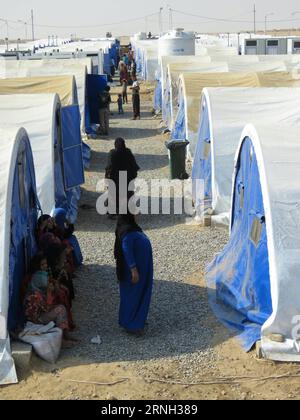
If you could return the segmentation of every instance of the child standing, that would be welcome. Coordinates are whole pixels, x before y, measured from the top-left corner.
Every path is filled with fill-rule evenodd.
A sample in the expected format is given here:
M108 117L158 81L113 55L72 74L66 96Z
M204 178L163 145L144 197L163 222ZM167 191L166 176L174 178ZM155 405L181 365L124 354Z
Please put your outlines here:
M122 94L118 94L118 98L117 102L118 104L118 108L119 114L124 114L123 105L123 103Z

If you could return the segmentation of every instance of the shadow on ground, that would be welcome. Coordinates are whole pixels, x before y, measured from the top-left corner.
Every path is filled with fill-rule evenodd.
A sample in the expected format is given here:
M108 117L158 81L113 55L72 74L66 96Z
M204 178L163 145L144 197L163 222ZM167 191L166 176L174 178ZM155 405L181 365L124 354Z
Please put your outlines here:
M139 177L143 171L151 171L163 168L169 166L169 160L167 155L168 154L164 155L138 154L136 152L134 155L138 164L140 167ZM94 172L98 172L99 176L103 177L105 167L107 163L108 157L108 153L104 152L96 151L92 151L92 158L90 166L88 170L86 170L87 173Z
M97 201L100 195L100 193L84 190L81 198L79 215L77 225L78 231L85 232L110 232L115 229L116 224L116 220L110 220L107 215L101 215L97 213L96 206ZM171 199L170 204L170 214L162 214L162 198L159 199L157 199L159 203L160 214L151 214L151 204L149 199L148 204L148 214L138 215L138 222L144 230L157 229L162 229L186 223L187 219L185 214L174 214L174 199Z
M80 327L76 334L82 339L72 350L63 350L59 364L64 366L85 364L151 360L163 358L176 357L184 354L203 353L211 351L211 345L214 328L208 320L212 315L207 299L207 290L199 286L179 282L155 280L154 288L146 335L138 338L129 335L118 326L119 289L115 274L115 269L111 266L87 265L81 269L81 278L76 285L77 293L80 297L74 304L75 321ZM99 334L102 341L101 345L90 344L91 339ZM221 336L218 342L214 342L215 347L221 342ZM41 369L45 368L45 364L41 364ZM90 287L85 287L88 281ZM49 365L46 365L46 369L50 369Z

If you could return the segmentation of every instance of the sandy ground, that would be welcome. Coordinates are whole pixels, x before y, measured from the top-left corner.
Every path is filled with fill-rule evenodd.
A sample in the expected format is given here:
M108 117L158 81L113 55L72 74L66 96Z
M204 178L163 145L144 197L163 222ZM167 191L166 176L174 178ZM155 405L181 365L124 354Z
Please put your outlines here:
M276 363L257 359L255 352L245 354L231 335L220 325L210 311L208 316L200 321L212 332L209 338L211 347L216 356L212 368L205 369L205 362L195 377L187 381L185 377L180 377L180 361L175 357L166 359L162 357L144 360L142 354L138 357L103 362L100 353L97 361L80 352L80 343L77 357L71 352L63 352L59 361L53 367L33 356L31 367L28 371L18 371L19 385L0 387L0 399L15 399L118 400L184 399L188 400L211 399L298 399L300 395L300 369L299 365ZM141 137L146 143L155 141L161 144L162 152L164 138L152 127L158 127L158 121L151 119L151 105L149 101L144 111L148 117L132 124L127 117L117 121L111 121L131 133L132 139ZM111 145L105 141L94 140L89 143L103 153L93 153L92 167L87 175L82 202L94 206L97 166L106 159L104 153L108 151ZM82 210L79 217L78 236L85 251L93 229L99 221L95 213ZM194 287L195 297L207 301L201 261L199 269L190 274L188 266L183 282L186 287ZM76 321L80 323L79 316L88 317L88 311L80 307L80 295L74 309ZM150 98L151 86L143 87L143 102ZM86 267L79 272L77 282L82 280L81 275L86 275ZM118 132L117 127L112 129L114 137ZM162 168L160 174L167 173L167 168ZM88 256L86 266L92 260L92 256ZM151 346L151 336L146 344ZM187 247L192 247L193 243L187 243ZM106 234L100 230L97 235ZM179 225L177 229L187 229ZM148 147L151 154L151 142ZM187 306L186 311L191 310Z

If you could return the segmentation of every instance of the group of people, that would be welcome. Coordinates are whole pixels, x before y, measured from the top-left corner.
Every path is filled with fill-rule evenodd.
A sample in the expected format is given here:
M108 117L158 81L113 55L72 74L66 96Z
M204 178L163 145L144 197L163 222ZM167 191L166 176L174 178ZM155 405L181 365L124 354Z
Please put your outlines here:
M25 319L35 324L46 325L51 322L63 331L63 347L68 348L73 346L78 339L71 334L75 328L72 311L72 303L75 297L75 292L73 282L76 270L83 262L80 246L74 233L74 226L68 222L66 210L57 208L52 215L42 215L39 219L37 225L36 238L39 250L33 259L29 271L24 279L22 286L22 295ZM114 255L116 262L116 276L118 280L120 293L119 324L126 332L135 336L140 336L144 333L150 305L153 285L153 260L151 242L138 224L137 217L129 212L121 215L117 204L115 215L117 222L115 234ZM124 139L118 138L115 142L115 148L110 152L106 169L106 178L115 181L118 190L120 172L127 172L128 184L137 177L140 169L132 152L126 146ZM134 192L126 196L128 209L128 202Z
M125 329L128 333L140 336L143 335L148 315L151 299L153 283L153 260L151 242L136 221L137 216L130 213L128 202L135 193L128 191L128 186L138 175L140 168L131 150L127 148L124 138L117 138L115 141L115 148L110 151L106 168L105 178L114 181L116 196L116 214L109 215L110 218L117 218L116 236L114 250L114 255L116 260L117 272L117 277L119 282L120 294L119 325ZM127 178L127 187L126 196L122 196L119 186L120 176L120 172L126 172ZM126 202L127 214L120 214L120 201Z
M122 59L119 63L119 67L118 67L120 79L120 84L122 87L122 94L119 94L118 98L119 114L124 113L123 109L123 105L128 102L128 96L127 91L129 86L132 92L133 115L133 119L140 119L140 88L139 84L137 80L136 69L136 63L132 52L130 51L129 53L124 55Z
M140 85L136 76L136 64L133 57L131 62L126 54L126 62L122 60L119 62L118 71L119 71L120 83L122 90L118 95L117 103L118 105L118 111L119 115L124 114L124 104L128 104L128 87L132 93L133 120L141 119L140 104ZM110 109L112 102L110 91L111 90L110 86L106 86L99 96L98 100L99 112L99 127L98 134L105 136L109 135L110 119L111 114Z
M22 293L24 312L26 320L36 324L46 325L52 322L63 331L63 346L66 347L72 346L77 339L72 334L75 328L72 312L72 303L75 297L75 293L73 284L76 268L82 264L83 259L78 241L74 234L74 226L67 221L67 214L65 210L59 208L54 211L53 218L49 215L43 215L39 218L37 226L36 238L38 246L38 252L32 260L29 271L24 279L22 287Z

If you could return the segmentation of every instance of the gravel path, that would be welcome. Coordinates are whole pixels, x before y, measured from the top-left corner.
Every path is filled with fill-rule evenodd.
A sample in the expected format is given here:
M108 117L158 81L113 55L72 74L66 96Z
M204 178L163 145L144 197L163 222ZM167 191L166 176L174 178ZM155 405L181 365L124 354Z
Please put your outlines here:
M112 116L110 138L88 141L93 150L91 167L86 176L86 183L81 203L91 205L91 209L80 211L77 233L85 258L85 264L79 272L75 284L77 291L74 312L82 342L75 349L64 352L66 357L77 357L88 362L128 362L143 376L151 375L157 368L157 363L164 365L176 363L178 371L178 377L190 379L197 374L213 367L216 356L210 345L213 332L206 322L210 314L205 290L196 283L188 280L197 271L201 277L201 271L212 258L215 253L220 251L227 240L227 231L220 229L203 229L187 226L183 216L140 216L139 222L151 239L154 251L155 273L155 284L147 334L144 338L137 339L129 336L118 327L118 311L119 297L113 255L114 233L114 223L96 213L95 206L98 195L95 191L97 181L103 177L107 153L113 146L113 139L118 136L124 137L135 155L142 170L139 176L147 179L168 177L168 160L164 144L165 140L158 129L159 122L150 115L151 103L146 103L143 107L142 121L131 121L130 104L126 109L125 116ZM91 338L99 334L103 343L98 346L90 343Z

